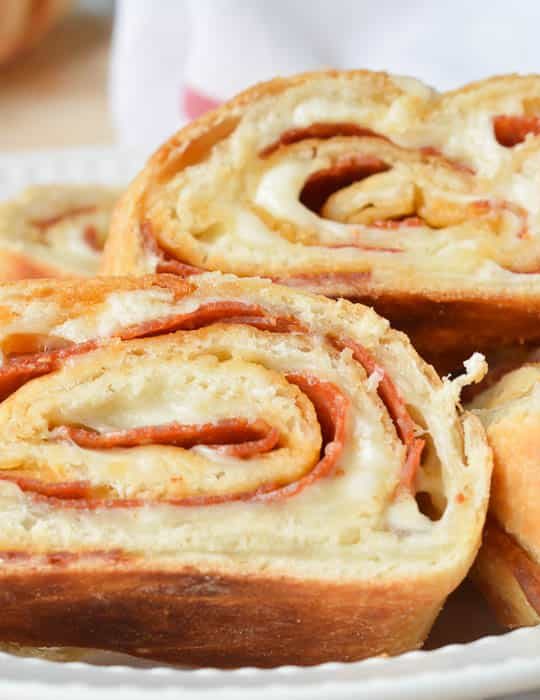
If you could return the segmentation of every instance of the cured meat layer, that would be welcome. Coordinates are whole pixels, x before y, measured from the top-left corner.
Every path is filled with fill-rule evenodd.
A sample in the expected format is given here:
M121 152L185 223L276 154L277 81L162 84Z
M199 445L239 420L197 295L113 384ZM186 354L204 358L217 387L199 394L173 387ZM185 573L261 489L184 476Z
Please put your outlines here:
M462 580L477 549L486 503L491 460L478 421L457 408L460 387L483 376L483 360L474 357L463 378L443 382L417 355L405 337L365 306L313 296L268 282L206 273L186 278L170 275L92 280L84 283L37 281L0 287L0 553L0 595L7 601L0 624L0 641L43 646L89 645L182 663L271 665L355 659L378 653L395 653L420 645L447 594ZM322 646L317 637L322 629L330 641Z
M540 79L536 76L501 76L441 95L416 80L366 71L333 71L305 74L258 85L173 135L154 155L131 186L118 209L102 269L113 274L163 272L189 276L208 270L263 277L297 288L368 303L410 337L420 353L443 373L456 369L471 352L518 341L540 342L540 212L537 206L540 153Z

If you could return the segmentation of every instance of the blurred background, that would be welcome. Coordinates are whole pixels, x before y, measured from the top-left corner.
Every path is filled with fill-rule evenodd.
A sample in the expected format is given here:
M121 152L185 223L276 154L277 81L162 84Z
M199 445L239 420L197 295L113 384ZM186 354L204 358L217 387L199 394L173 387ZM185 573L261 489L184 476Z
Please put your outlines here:
M0 104L0 150L9 151L21 149L48 148L112 143L115 138L108 102L108 78L113 19L113 0L92 0L62 5L52 8L49 26L43 26L43 36L30 36L30 45L24 46L24 34L33 32L31 9L24 0L0 0Z
M325 67L382 69L419 78L439 89L450 89L489 75L513 72L537 72L540 65L540 44L536 36L540 20L540 3L536 0L518 0L510 5L504 0L454 0L450 3L415 0L158 0L0 0L0 152L61 147L118 144L148 152L169 136L179 125L255 82L278 75Z

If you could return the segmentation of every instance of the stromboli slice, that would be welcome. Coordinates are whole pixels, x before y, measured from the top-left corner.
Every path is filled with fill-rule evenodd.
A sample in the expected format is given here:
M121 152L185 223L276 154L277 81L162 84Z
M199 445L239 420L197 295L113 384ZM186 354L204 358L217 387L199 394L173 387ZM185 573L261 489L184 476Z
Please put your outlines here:
M4 603L0 626L0 639L21 644L95 646L176 662L230 666L353 660L380 653L396 653L420 646L444 600L465 575L477 550L487 502L490 456L478 420L457 408L460 386L483 375L482 361L472 360L467 378L443 382L415 353L406 337L365 306L318 297L262 281L208 273L186 280L167 275L70 283L38 281L0 287L0 344L4 359L0 371L0 594Z
M97 274L101 255L108 232L111 213L121 191L111 187L87 185L42 185L28 188L15 198L0 204L0 281L7 281L39 277L90 277Z
M116 212L103 270L115 274L167 271L183 275L209 270L261 276L328 295L368 302L409 335L421 353L444 371L476 349L517 340L540 338L538 319L540 308L540 212L538 205L540 143L540 80L537 76L493 78L441 96L416 80L367 71L333 72L307 74L260 84L178 132L153 156L127 192Z
M511 370L508 365L502 365L499 372L495 369L496 380L470 403L473 410L483 422L494 454L494 467L489 516L483 539L483 544L474 568L474 577L500 621L510 627L540 624L540 533L539 529L540 485L539 469L540 445L538 437L540 422L540 364L536 361L527 362L522 359Z

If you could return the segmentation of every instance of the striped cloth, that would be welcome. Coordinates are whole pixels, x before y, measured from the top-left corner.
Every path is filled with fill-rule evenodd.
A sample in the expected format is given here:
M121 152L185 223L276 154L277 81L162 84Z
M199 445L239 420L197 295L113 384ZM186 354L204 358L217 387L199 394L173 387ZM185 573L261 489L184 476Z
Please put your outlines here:
M539 71L540 43L537 36L540 23L540 4L535 0L521 0L518 13L503 0L454 0L450 3L427 3L421 0L328 0L160 0L156 3L145 0L118 0L116 14L111 71L111 105L120 140L124 144L154 148L179 126L253 83L279 75L326 67L384 69L417 77L441 89L448 89L477 78L499 73Z

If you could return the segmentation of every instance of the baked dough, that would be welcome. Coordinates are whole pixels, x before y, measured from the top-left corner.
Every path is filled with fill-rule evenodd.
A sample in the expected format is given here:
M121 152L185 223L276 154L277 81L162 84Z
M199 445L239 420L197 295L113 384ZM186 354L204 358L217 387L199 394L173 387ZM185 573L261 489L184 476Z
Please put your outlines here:
M473 412L483 421L494 456L494 467L489 516L484 535L483 544L474 569L474 577L500 621L510 627L528 626L540 623L540 531L539 524L540 474L538 466L540 453L540 362L525 362L502 375L498 372L499 379L475 398L471 405ZM501 365L503 371L508 367Z
M264 281L207 273L187 279L166 275L72 282L33 281L0 287L0 397L0 551L1 641L26 645L100 647L173 662L222 666L306 664L398 653L422 644L447 595L460 583L477 552L486 509L491 459L479 421L457 407L460 388L484 375L481 355L469 360L465 377L443 382L418 356L406 338L368 307L303 293Z
M42 185L28 188L17 197L0 205L0 281L9 281L37 277L93 276L97 273L110 222L111 212L120 194L120 190L110 187L87 185Z
M330 71L277 79L255 87L175 134L152 158L129 189L117 211L103 270L115 274L167 271L186 275L203 269L262 276L321 293L368 302L409 335L420 353L445 371L475 350L519 339L540 339L540 206L540 77L502 76L474 84L442 95L413 79L366 71Z

